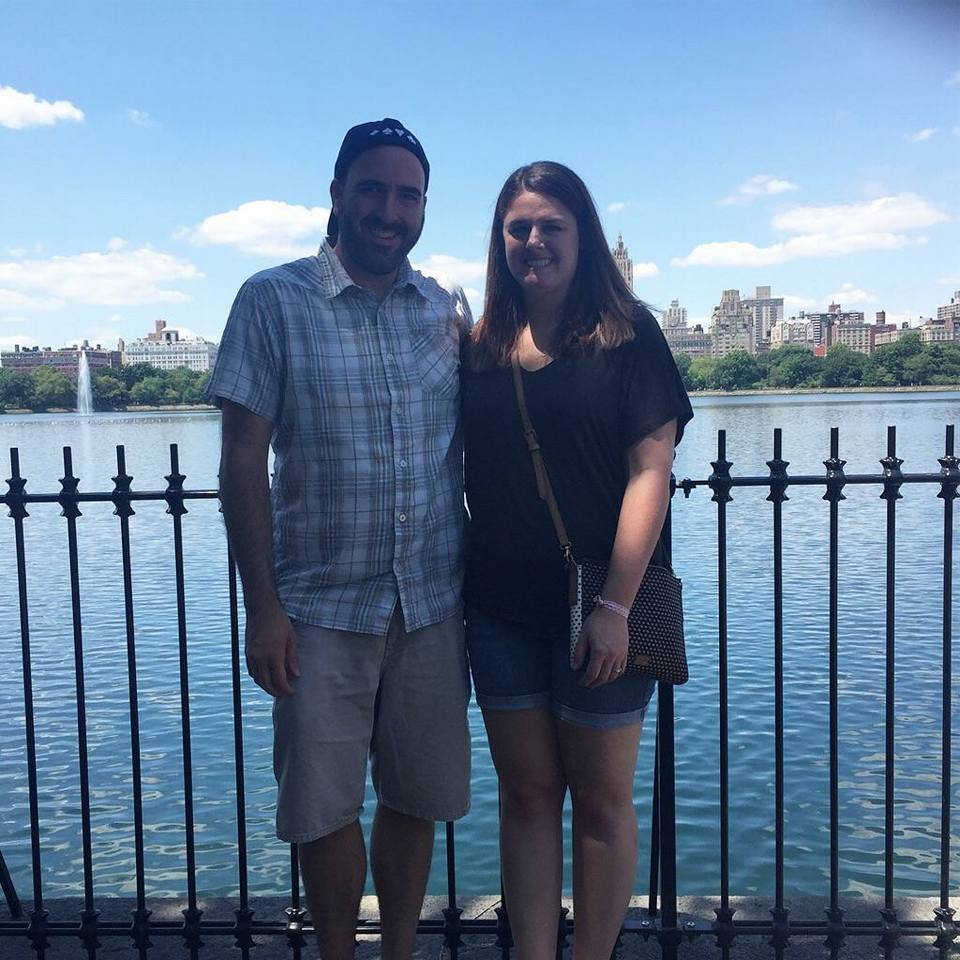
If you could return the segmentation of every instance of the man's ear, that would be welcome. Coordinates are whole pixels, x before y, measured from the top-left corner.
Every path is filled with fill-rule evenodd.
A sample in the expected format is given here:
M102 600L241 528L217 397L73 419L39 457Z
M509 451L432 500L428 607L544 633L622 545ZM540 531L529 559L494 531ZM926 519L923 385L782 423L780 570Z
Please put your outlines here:
M336 213L339 212L338 208L343 194L343 186L342 182L336 179L332 179L330 186L330 195L332 206L332 211Z

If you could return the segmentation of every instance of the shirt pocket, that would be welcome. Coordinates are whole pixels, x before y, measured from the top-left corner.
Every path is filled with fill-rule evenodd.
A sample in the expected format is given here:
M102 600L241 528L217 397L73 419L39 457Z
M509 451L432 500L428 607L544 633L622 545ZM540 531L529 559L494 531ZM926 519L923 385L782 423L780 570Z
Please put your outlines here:
M416 327L413 332L412 347L415 358L415 367L419 381L425 391L445 397L457 395L459 383L459 340L452 322L443 326L437 325Z

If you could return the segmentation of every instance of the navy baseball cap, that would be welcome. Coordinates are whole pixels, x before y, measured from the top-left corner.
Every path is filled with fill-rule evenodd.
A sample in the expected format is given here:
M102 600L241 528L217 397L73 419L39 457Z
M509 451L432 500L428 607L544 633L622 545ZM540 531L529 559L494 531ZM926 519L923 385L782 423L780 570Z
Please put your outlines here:
M338 181L344 179L352 162L364 151L381 146L392 146L404 148L413 154L420 162L424 171L424 194L428 186L430 169L424 150L418 139L399 121L393 118L384 119L360 124L353 127L346 133L338 154L333 174ZM335 243L338 233L338 223L336 215L331 211L328 223L327 234L330 241Z

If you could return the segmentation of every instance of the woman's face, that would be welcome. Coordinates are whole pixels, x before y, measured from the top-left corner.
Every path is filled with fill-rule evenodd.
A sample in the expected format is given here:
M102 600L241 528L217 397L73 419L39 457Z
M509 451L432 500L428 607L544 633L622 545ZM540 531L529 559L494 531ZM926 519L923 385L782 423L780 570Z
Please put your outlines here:
M567 207L560 202L534 192L524 191L516 196L506 211L503 224L503 234L508 270L521 287L526 302L535 302L541 298L561 302L569 290L576 272L579 252L579 233L575 217Z

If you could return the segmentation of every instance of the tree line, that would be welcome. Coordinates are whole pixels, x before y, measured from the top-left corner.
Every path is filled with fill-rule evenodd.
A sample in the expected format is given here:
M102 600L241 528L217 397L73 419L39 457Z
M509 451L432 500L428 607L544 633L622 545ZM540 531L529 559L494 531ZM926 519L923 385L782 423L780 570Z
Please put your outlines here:
M94 410L101 411L121 409L131 405L161 406L183 404L200 404L205 402L204 392L209 378L209 372L202 373L185 368L161 370L147 363L138 363L125 366L91 369L91 388ZM77 404L77 384L75 379L60 372L54 368L41 366L29 371L0 369L0 410L23 409L38 411L53 409L75 409Z
M843 345L833 345L824 357L817 357L804 347L789 345L756 356L740 350L718 359L677 355L676 360L688 390L734 390L776 388L871 387L960 384L960 342L922 343L919 334L909 334L893 344L879 346L870 357ZM116 368L95 368L91 380L94 410L107 411L134 405L156 406L203 403L209 372L201 373L184 368L161 370L143 362ZM27 409L35 411L76 408L76 381L51 367L39 367L31 371L0 369L0 409Z
M824 357L816 357L805 347L790 344L757 356L739 350L718 359L677 355L676 360L688 390L716 390L729 391L747 389L841 387L875 387L960 384L960 342L937 342L924 345L918 333L905 336L895 343L879 346L870 357L843 345L833 345Z

